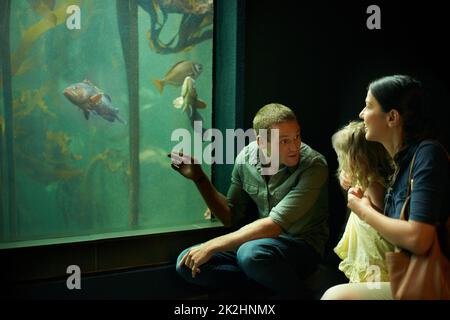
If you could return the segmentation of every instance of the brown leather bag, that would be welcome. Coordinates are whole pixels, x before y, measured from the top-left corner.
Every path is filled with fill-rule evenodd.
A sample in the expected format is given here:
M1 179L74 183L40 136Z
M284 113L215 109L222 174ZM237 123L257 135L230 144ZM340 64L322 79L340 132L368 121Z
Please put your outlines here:
M434 232L432 244L428 252L422 255L416 255L402 249L396 248L396 252L390 252L386 253L386 262L389 274L392 294L394 299L399 300L450 300L450 264L447 258L442 252L437 234L437 232ZM413 186L412 171L415 158L415 153L410 166L407 196L401 211L400 219L407 220L410 197ZM448 220L446 225L447 229L449 225Z

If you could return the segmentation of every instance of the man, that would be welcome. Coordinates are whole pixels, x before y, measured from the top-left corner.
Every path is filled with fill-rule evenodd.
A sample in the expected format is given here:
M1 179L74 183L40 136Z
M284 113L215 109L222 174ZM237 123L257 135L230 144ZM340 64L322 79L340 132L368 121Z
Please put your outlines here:
M177 264L177 272L188 281L203 286L226 289L234 289L239 293L248 288L261 286L273 290L278 298L302 298L304 293L302 286L303 280L316 269L328 238L327 218L328 214L327 184L328 170L326 161L323 156L301 141L300 127L296 117L292 110L280 104L273 103L260 108L253 121L253 128L256 133L256 141L252 142L239 153L236 159L231 178L231 184L226 198L218 192L197 163L191 157L173 152L170 156L172 160L172 167L185 177L193 180L212 213L227 226L235 225L245 217L246 210L251 202L257 205L259 218L234 232L218 237L196 246L187 249L180 254ZM269 131L278 130L278 142L263 138L264 129ZM279 168L271 175L263 174L268 162L279 163ZM273 143L278 144L278 152L271 154Z

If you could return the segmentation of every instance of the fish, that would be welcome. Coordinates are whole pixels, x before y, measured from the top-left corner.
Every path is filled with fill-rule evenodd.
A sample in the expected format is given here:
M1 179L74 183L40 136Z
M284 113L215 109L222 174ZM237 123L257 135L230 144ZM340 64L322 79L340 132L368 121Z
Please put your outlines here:
M178 109L182 108L184 112L189 112L189 116L191 118L195 108L205 109L207 106L205 102L199 99L196 91L195 84L195 80L191 77L187 76L184 80L182 86L181 92L181 96L175 99L173 102L174 107Z
M92 110L94 113L111 122L113 122L116 120L124 124L126 124L126 122L121 118L118 116L119 109L112 106L112 101L110 96L106 94L100 94L102 98L98 98L98 95L93 97L94 102L98 99L99 101L95 103L93 108Z
M66 98L75 105L79 107L83 112L87 121L89 118L89 116L94 104L95 104L95 99L92 98L99 94L98 90L94 87L86 80L81 83L77 83L70 86L65 89L63 93Z
M98 115L108 121L113 122L116 120L126 125L126 122L118 116L119 109L112 106L112 102L111 97L103 92L88 80L84 80L83 82L71 85L64 90L64 95L72 103L80 108L87 121L91 113Z
M195 86L195 81L192 77L187 76L184 80L181 91L181 96L173 100L173 106L178 109L182 109L185 113L186 112L191 123L191 127L195 129L194 125L194 121L199 121L203 122L203 118L197 110L198 109L204 109L208 106L205 102L198 98Z
M177 63L171 67L162 80L152 80L155 86L162 95L165 85L171 85L177 87L181 87L186 77L190 77L196 80L201 73L203 69L203 65L199 63L189 60L184 60Z

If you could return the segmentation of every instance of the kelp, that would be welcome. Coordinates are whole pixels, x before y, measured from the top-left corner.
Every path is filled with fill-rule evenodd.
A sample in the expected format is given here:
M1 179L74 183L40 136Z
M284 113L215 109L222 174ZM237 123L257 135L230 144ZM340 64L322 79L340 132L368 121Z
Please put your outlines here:
M70 149L70 145L71 139L68 134L62 131L46 130L48 122L57 119L56 114L50 111L44 99L49 91L49 84L45 83L38 89L29 89L20 91L20 95L12 102L14 130L13 130L15 170L20 170L32 179L44 185L48 185L63 180L68 180L81 175L83 171L68 163L81 160L81 156L73 154Z
M117 19L119 26L119 30L126 69L128 89L129 113L129 135L130 157L130 174L129 219L129 223L131 227L137 227L139 222L139 206L140 202L139 197L139 143L140 139L139 130L139 86L138 27L137 4L137 0L130 0L128 1L116 0L117 14Z
M99 199L105 199L98 193L105 192L105 186L108 182L106 180L111 178L110 173L117 174L123 173L121 176L124 183L128 182L129 180L126 174L126 169L128 165L126 158L127 157L118 150L107 148L105 150L99 153L90 160L87 166L80 184L80 200L78 204L76 204L82 214L89 213L89 218L91 228L101 229L103 226L102 222L104 218L105 210L103 210L102 203ZM96 186L104 186L99 188Z
M12 55L12 63L11 74L15 75L23 64L28 53L37 39L38 39L44 34L48 31L63 23L65 23L66 19L66 12L68 5L76 5L80 6L82 4L82 0L76 0L72 1L67 1L54 10L53 13L56 18L55 24L51 19L42 19L27 29L22 35L20 43L18 47Z
M213 22L213 4L211 0L144 0L140 2L141 7L149 13L151 20L151 25L150 29L147 33L147 38L150 48L154 51L160 54L171 54L190 50L196 45L202 42L213 38L213 31L211 27ZM169 13L173 13L182 14L182 19L177 32L168 42L164 42L160 39L160 35L168 19Z

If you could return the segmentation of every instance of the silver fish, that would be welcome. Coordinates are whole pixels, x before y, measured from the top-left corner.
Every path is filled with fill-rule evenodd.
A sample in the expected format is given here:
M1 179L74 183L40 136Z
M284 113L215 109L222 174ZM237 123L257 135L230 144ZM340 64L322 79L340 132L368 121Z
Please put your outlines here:
M192 128L194 128L194 121L199 121L203 122L203 118L197 110L198 109L204 109L208 106L205 102L199 99L195 88L195 80L189 76L184 79L181 91L181 96L173 100L174 107L178 109L182 108L183 111L186 112L191 122Z

